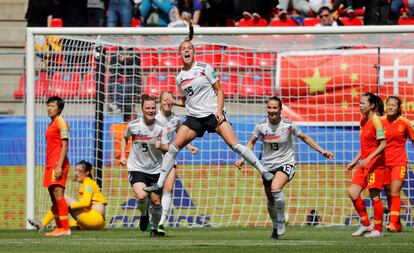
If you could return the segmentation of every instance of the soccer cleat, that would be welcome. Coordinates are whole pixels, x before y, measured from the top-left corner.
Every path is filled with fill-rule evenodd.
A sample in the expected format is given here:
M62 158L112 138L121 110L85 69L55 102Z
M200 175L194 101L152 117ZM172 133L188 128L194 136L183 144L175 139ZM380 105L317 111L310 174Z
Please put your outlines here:
M352 234L353 237L362 236L366 233L367 233L373 230L373 229L372 225L368 226L361 225L357 230L353 233Z
M40 232L44 232L45 231L45 227L41 222L37 221L34 220L29 218L28 221L29 224L34 227Z
M274 175L271 173L267 171L264 171L262 174L263 178L267 181L271 181L273 179Z
M370 237L368 238L375 237L383 237L383 233L378 231L379 230L373 230L371 231L364 236L365 237Z
M273 228L272 235L271 233L270 239L273 240L278 240L278 232L277 228Z
M165 229L163 225L158 225L157 232L160 237L164 237L165 235Z
M66 230L62 228L56 228L56 229L48 233L46 233L46 236L57 237L62 236L66 236L71 235L71 230L69 229Z
M278 220L277 225L277 232L278 236L281 236L285 234L286 232L286 225L284 221L283 222L279 222Z
M149 215L141 215L140 221L139 224L140 230L144 232L146 231L149 223Z
M144 187L144 191L149 192L147 193L156 192L161 192L162 188L159 187L158 184L156 184L146 187Z
M387 225L386 228L388 232L397 233L401 232L402 230L402 225L400 224L391 223Z
M160 237L159 233L158 233L157 229L152 229L150 233L150 237Z

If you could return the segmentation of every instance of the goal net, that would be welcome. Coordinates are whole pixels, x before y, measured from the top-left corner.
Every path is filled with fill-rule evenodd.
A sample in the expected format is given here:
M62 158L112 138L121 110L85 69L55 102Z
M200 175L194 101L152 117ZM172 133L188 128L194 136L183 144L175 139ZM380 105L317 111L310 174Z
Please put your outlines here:
M328 161L299 140L295 141L297 164L296 175L284 190L287 198L286 209L290 225L356 225L359 221L346 192L352 177L352 172L345 172L344 167L359 151L359 103L361 94L370 91L378 94L384 99L390 95L399 95L403 100L403 115L414 120L413 76L414 56L414 28L363 27L325 28L305 29L260 28L196 28L194 40L196 60L210 64L216 71L224 90L227 113L240 141L245 144L250 137L255 124L266 116L266 102L269 97L276 95L283 99L283 116L297 123L301 129L325 148L334 152L336 160ZM119 165L120 142L127 119L135 110L140 117L140 95L145 93L157 96L167 89L179 98L179 93L175 86L175 78L182 65L176 48L187 35L187 29L29 29L27 62L28 168L28 204L27 215L40 219L50 207L48 193L41 185L45 159L45 131L49 123L45 102L49 96L58 95L66 101L63 115L70 126L69 153L71 179L75 162L85 159L95 165L95 176L108 202L106 213L107 227L137 227L141 215L127 178L127 170ZM259 173L249 166L242 170L237 170L234 165L239 157L215 134L205 134L203 138L196 139L192 144L201 150L194 155L184 149L180 153L171 209L166 225L172 227L189 226L272 226L267 211L267 202ZM412 214L414 201L414 172L410 169L403 188L401 217L404 224L413 226ZM69 179L66 194L77 197L78 184ZM185 117L185 110L174 107L175 114ZM261 157L260 140L253 151ZM410 162L414 157L412 148L408 146ZM369 197L364 195L369 208Z

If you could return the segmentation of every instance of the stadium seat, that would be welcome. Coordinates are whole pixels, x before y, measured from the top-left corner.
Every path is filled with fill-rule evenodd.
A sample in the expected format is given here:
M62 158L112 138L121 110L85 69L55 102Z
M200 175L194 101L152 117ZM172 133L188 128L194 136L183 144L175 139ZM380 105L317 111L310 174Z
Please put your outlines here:
M232 97L238 94L239 78L238 74L236 73L218 73L218 76L223 89L224 95L227 97Z
M35 97L40 97L45 96L48 90L48 84L49 86L47 74L44 72L39 72L39 73L35 78ZM26 78L25 74L21 74L19 78L19 84L18 89L14 91L14 98L18 99L22 99L24 97L25 91L26 82Z
M340 19L339 17L340 23L341 21L344 26L361 26L363 25L363 21L360 18L356 17L352 18L346 17L341 17Z
M86 73L84 76L82 84L82 88L79 95L82 98L95 98L96 96L96 84L95 77L96 73L92 72L90 73Z
M241 84L242 84L240 92L240 95L246 97L256 97L271 96L272 94L272 87L271 74L268 72L255 72L257 73L248 72L243 76Z
M170 53L160 53L159 56L159 62L158 66L162 67L171 68L177 68L183 65L182 64L181 56L176 53L178 52L172 52Z
M239 20L236 26L241 27L265 27L267 26L267 22L266 19L262 18L260 18L256 21L254 21L254 18L246 19L243 18Z
M143 91L144 94L147 94L158 97L163 91L169 91L173 93L173 95L178 96L176 95L181 96L181 95L180 91L176 87L175 79L175 75L171 73L167 72L152 72L154 73L150 73L146 79L145 85L145 89Z
M51 21L51 22L50 26L53 27L63 27L63 22L61 18L53 18Z
M63 98L70 98L77 97L80 93L80 85L81 81L79 73L69 72L57 72L53 74L50 84L48 95L49 96L57 95Z
M306 18L302 21L304 22L304 26L315 26L315 25L320 23L320 19L318 18Z
M280 19L276 18L272 20L271 20L269 24L269 26L299 26L299 24L292 19L290 18L284 19Z
M254 57L254 66L261 68L270 68L276 64L276 54L274 53L256 53Z
M243 69L252 67L254 63L253 59L253 55L255 55L251 52L246 52L246 48L231 47L227 47L224 55L223 56L223 69L239 69L243 70Z
M218 45L196 45L195 48L196 53L220 53L218 52L222 51L222 47Z
M398 25L414 25L414 17L400 17L398 21Z
M221 53L215 53L217 54L209 53L207 54L196 54L195 59L197 61L203 62L212 65L210 66L214 66L221 65L222 61L221 57Z
M141 19L133 18L131 20L131 27L139 27L141 23L140 20Z

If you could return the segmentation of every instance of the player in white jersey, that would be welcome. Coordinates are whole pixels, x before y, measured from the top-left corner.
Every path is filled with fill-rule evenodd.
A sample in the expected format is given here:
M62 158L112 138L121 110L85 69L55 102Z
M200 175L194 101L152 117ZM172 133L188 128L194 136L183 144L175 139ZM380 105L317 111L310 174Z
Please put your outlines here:
M155 117L156 113L156 100L147 95L143 95L141 107L143 115L144 116L130 122L125 133L125 137L122 141L121 148L121 165L127 165L129 181L136 195L139 210L141 211L141 217L139 226L142 231L146 231L149 221L149 217L147 203L147 199L148 193L143 190L144 187L149 186L158 180L162 162L163 155L168 149L167 128L156 121ZM149 236L159 236L157 230L157 226L161 217L162 210L160 193L151 193L150 198L152 206L151 213L153 227ZM127 161L125 157L125 147L129 137L132 137L132 144L129 156Z
M279 97L274 96L267 101L267 119L260 122L255 126L253 133L247 145L248 148L252 149L260 137L263 143L263 153L262 160L266 168L275 176L271 182L267 181L263 179L264 190L268 200L268 209L269 215L273 222L273 229L271 239L278 239L278 236L283 235L286 230L284 206L285 208L285 197L282 191L285 185L293 178L295 171L295 158L293 146L293 137L300 137L305 143L328 159L333 159L333 153L322 148L309 136L302 132L297 125L288 120L281 118L282 102ZM242 158L235 163L240 170L243 166L245 160Z
M225 116L224 109L224 95L222 87L213 68L209 65L204 63L195 62L195 49L191 42L192 36L192 27L190 24L190 37L180 44L179 51L183 63L183 67L176 79L176 83L183 95L181 100L173 101L173 104L187 108L187 119L179 129L175 138L164 158L160 177L156 185L143 189L149 192L160 191L168 175L174 164L175 159L180 150L189 143L196 137L202 137L206 131L211 132L217 132L230 147L250 163L269 181L273 179L273 174L269 173L257 158L251 150L240 144L232 127Z
M170 144L172 142L178 129L182 124L181 119L172 112L173 104L170 102L174 99L172 93L168 91L165 91L160 94L160 108L155 117L158 122L167 127L167 138ZM161 236L165 236L165 229L163 225L167 217L172 200L172 195L176 174L175 170L176 168L176 164L174 164L173 168L168 176L164 185L162 197L161 201L162 207L162 215L158 225L158 232ZM189 143L186 147L192 154L196 154L198 152L198 148L190 144Z

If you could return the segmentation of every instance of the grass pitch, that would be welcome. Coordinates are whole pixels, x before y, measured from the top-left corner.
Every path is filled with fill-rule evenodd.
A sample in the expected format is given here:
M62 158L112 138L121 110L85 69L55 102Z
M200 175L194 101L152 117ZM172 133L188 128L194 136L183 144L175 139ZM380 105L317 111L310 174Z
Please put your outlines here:
M275 241L268 240L271 232L269 228L190 228L168 229L166 238L150 238L148 233L141 232L137 229L110 229L103 231L74 231L71 236L56 238L48 238L44 234L33 231L19 230L0 230L0 252L57 252L61 253L68 252L78 253L83 252L147 252L152 253L156 252L171 253L175 252L184 253L194 252L198 253L211 252L235 253L250 252L258 253L263 252L316 252L320 253L325 252L373 252L414 252L414 228L407 228L401 233L396 234L386 233L383 238L352 238L351 234L356 228L333 227L329 228L295 227L289 227L286 235Z

